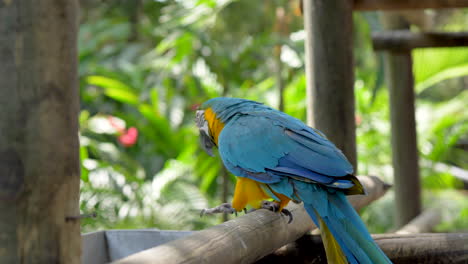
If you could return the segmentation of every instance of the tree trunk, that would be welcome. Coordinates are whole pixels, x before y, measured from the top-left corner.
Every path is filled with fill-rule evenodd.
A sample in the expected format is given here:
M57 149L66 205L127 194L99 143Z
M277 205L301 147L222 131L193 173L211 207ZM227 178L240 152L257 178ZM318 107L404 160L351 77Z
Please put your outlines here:
M80 224L78 220L66 220L66 217L79 215L79 162L78 125L77 118L79 106L78 102L77 57L77 19L78 1L28 0L19 1L1 0L0 8L0 106L0 170L0 263L80 263Z

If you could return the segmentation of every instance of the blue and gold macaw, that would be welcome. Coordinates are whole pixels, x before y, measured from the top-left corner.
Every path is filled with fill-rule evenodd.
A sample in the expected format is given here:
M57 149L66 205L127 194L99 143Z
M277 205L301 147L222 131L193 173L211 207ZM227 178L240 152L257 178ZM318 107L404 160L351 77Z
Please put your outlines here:
M346 198L346 194L364 194L363 187L353 173L353 168L341 151L320 132L307 126L298 119L254 101L235 98L214 98L204 103L197 113L197 125L200 130L201 142L204 149L212 156L212 148L217 147L224 164L229 171L238 177L231 205L220 207L224 212L242 211L248 204L258 209L264 200L273 199L281 211L291 200L303 203L306 210L315 223L320 228L329 263L392 263L375 243L357 214Z

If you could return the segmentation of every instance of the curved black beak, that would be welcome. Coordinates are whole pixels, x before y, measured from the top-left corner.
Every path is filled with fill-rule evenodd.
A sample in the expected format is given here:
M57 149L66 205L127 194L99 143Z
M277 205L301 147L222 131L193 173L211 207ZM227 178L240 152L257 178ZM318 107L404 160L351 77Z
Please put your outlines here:
M213 147L216 146L211 137L206 134L205 131L201 130L200 131L200 143L202 147L207 153L208 155L213 156L214 156L213 151Z

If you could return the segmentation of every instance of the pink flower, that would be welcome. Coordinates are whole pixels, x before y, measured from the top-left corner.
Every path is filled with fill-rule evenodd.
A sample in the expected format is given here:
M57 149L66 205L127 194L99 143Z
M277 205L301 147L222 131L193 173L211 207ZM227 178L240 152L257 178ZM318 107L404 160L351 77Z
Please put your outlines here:
M190 110L193 111L194 111L198 110L201 105L200 103L194 103L196 104L192 104L190 107Z
M116 129L118 136L118 141L125 147L130 147L136 144L138 137L138 132L137 128L131 126L128 130L124 127L117 123L113 116L109 116L108 119L112 127Z
M362 120L361 116L356 114L355 117L355 121L357 126L361 125L362 121Z
M127 130L126 130L124 134L122 134L118 137L118 141L124 146L126 147L130 147L136 144L138 136L138 131L135 127L131 127Z

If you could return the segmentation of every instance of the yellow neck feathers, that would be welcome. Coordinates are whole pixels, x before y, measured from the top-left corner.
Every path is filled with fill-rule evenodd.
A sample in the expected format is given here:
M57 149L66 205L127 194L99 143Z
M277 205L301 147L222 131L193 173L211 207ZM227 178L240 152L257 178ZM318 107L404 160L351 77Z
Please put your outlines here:
M217 146L218 144L218 139L219 135L224 127L224 124L217 118L215 113L213 112L211 108L207 108L205 111L205 118L208 123L209 130L214 141Z

